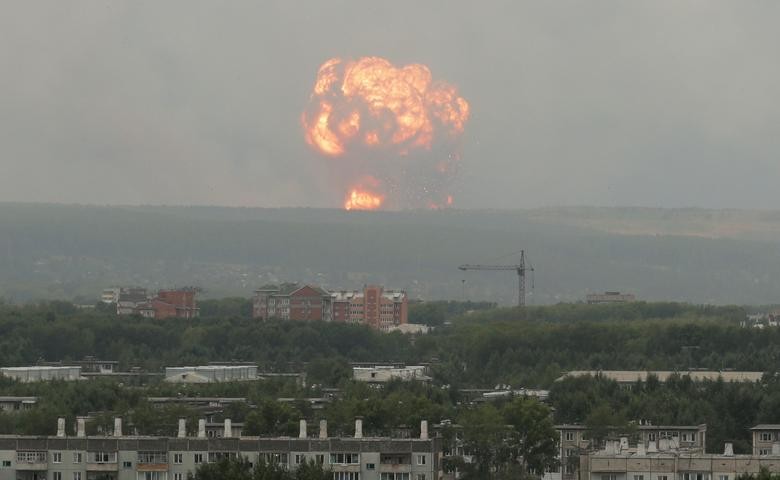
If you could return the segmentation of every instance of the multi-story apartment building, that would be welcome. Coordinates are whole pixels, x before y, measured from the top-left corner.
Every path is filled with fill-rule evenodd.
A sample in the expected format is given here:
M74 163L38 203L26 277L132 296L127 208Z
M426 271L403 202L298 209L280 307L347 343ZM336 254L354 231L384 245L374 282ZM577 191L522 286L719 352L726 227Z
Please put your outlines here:
M721 454L688 451L677 448L671 443L662 439L657 442L650 442L649 447L642 444L630 446L627 439L621 437L621 441L609 441L602 450L587 453L580 457L580 480L734 480L739 476L745 474L757 475L763 468L774 474L780 473L780 447L775 446L762 454L734 455L732 443L726 443ZM758 426L753 432L764 432L766 426ZM754 450L761 449L760 445L753 444Z
M548 474L544 478L554 479L558 478L584 480L734 480L742 474L758 474L763 468L774 474L780 473L780 425L758 425L751 429L753 436L752 454L735 456L732 443L726 443L721 454L706 453L706 426L641 426L631 435L625 435L607 440L600 445L592 445L584 428L580 426L563 425L557 427L561 435L561 465L565 469L560 475ZM565 471L567 465L574 466L569 470Z
M331 321L331 297L328 292L318 287L307 285L300 286L296 284L284 284L280 286L267 286L256 290L253 302L253 318L264 320L275 318L285 320L316 321Z
M654 445L664 445L666 448L693 454L705 453L706 449L706 436L707 426L703 424L694 426L678 426L639 424L632 428L631 434L626 434L625 430L613 429L609 436L621 435L625 440L624 444L629 441L638 448L643 448L647 451ZM600 449L603 444L597 444L590 436L588 430L584 425L557 425L556 429L559 434L559 447L560 475L550 475L549 478L560 478L564 480L573 480L579 478L580 458L583 454Z
M318 462L333 473L334 480L439 480L442 475L440 438L428 438L427 424L423 421L420 438L375 438L363 437L361 420L357 420L354 438L328 437L326 424L321 421L319 434L314 438L309 437L306 422L302 421L298 438L285 437L269 438L232 436L233 430L229 420L225 421L223 436L208 438L205 421L200 420L196 436L189 436L184 420L180 420L177 437L122 436L121 419L116 420L113 436L85 436L84 419L79 420L76 437L66 436L64 419L60 419L56 437L38 437L7 435L0 436L0 480L184 480L202 464L214 462L227 457L244 457L252 464L262 461L280 464L289 469L310 461Z
M307 285L284 284L280 286L271 285L256 290L253 302L253 317L262 320L273 318L285 320L330 321L363 324L385 331L408 323L408 299L405 292L385 290L382 286L366 285L362 291L347 291L329 292L321 288Z
M387 331L396 326L408 323L408 298L405 292L401 291L384 290L382 286L368 285L361 291L341 291L332 293L333 313L333 320L342 322L364 324L379 330Z

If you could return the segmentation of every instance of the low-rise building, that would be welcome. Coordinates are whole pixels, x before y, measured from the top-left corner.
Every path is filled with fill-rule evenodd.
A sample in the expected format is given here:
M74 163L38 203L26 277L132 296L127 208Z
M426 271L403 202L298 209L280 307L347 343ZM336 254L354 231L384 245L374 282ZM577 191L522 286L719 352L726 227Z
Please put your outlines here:
M196 295L199 289L192 287L173 289L161 289L153 296L149 294L145 288L127 288L123 287L118 289L116 304L118 315L139 315L143 317L156 319L177 318L193 318L198 317L200 311L197 305ZM115 289L108 289L104 293L106 300Z
M80 366L28 366L24 367L8 367L0 368L0 374L6 377L11 378L24 383L57 380L64 380L69 381L82 379Z
M633 371L611 370L587 370L583 371L571 371L566 373L556 380L559 381L568 377L597 376L616 381L620 384L628 386L636 383L640 381L647 382L649 377L653 377L662 383L668 381L670 377L675 376L688 377L695 382L704 381L717 381L719 378L726 382L759 382L762 378L765 372L724 370L722 371L699 370L665 371Z
M632 294L622 293L618 291L607 291L603 293L587 294L586 297L586 302L589 304L604 304L627 303L636 301L635 295Z
M0 396L0 411L7 412L16 412L30 410L35 406L38 400L38 397L32 396Z
M771 454L780 455L780 425L776 424L761 424L751 428L753 452L753 455L765 456Z
M306 422L302 420L298 437L255 437L235 436L230 419L221 424L222 434L208 437L206 421L200 420L195 436L190 436L185 421L180 419L177 435L171 437L123 436L121 419L117 419L111 436L87 436L83 418L79 420L76 436L66 436L64 419L59 419L56 436L38 437L15 435L0 435L0 480L87 480L99 478L109 480L184 480L202 464L217 462L221 459L243 457L253 464L263 461L279 464L292 471L305 462L316 462L332 472L333 480L437 480L442 476L441 439L428 437L427 422L422 422L420 438L363 437L362 420L357 420L353 437L329 437L326 422L321 421L319 432L310 438Z
M427 382L431 380L431 377L427 375L427 368L424 366L408 366L404 367L382 366L377 366L373 367L353 367L353 380L371 383L385 383L392 380L419 381Z
M208 365L202 366L165 367L165 381L173 383L207 383L226 382L258 380L258 367L255 365Z

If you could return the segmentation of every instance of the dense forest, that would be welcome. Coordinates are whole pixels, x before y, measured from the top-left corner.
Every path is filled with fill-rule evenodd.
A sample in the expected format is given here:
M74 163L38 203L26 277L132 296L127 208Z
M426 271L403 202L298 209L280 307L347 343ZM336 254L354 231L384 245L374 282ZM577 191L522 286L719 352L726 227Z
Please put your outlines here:
M302 371L308 375L306 387L282 380L209 385L173 385L151 379L143 390L105 379L74 383L21 384L0 379L0 395L39 395L40 405L27 412L0 415L0 432L52 433L58 416L102 412L90 429L110 428L112 414L127 415L128 423L144 433L173 433L178 417L196 418L197 412L183 407L151 408L146 396L244 396L254 408L233 405L228 413L235 421L243 421L248 434L295 434L299 418L327 418L334 432L349 432L355 416L363 416L366 430L385 433L400 425L419 425L419 420L466 422L476 409L488 416L500 415L510 398L479 406L462 393L462 388L504 386L550 388L551 422L626 427L641 419L658 424L708 424L709 449L719 451L724 440L733 440L738 451L746 451L749 441L747 428L759 422L780 422L780 381L774 374L780 362L780 328L755 329L739 326L746 313L741 308L641 302L611 306L562 304L546 307L475 309L486 305L444 303L413 304L411 315L438 326L429 335L384 334L358 325L259 321L249 318L245 300L232 298L203 302L203 317L191 320L173 319L162 322L138 317L118 317L108 308L80 309L65 301L22 305L0 304L0 366L30 365L40 361L70 361L89 356L120 361L120 369L139 367L153 374L165 366L235 360L257 362L263 370L283 372ZM662 383L652 377L628 389L601 377L560 378L567 370L630 369L686 370L690 368L754 370L768 372L761 383L692 382L684 375ZM351 381L350 362L398 362L430 365L433 381L429 384L393 382L380 391ZM315 412L303 398L323 395L323 387L339 387L340 394L322 411ZM291 402L277 402L280 397L299 399Z

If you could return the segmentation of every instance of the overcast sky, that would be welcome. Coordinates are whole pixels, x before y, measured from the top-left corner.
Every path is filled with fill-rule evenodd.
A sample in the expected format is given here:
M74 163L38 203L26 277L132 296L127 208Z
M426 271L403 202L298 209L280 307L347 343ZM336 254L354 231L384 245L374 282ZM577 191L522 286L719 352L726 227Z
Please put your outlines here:
M206 204L260 206L338 206L341 198L326 183L328 163L304 143L299 121L319 65L329 57L383 56L397 64L417 62L428 65L436 78L455 84L471 105L472 115L462 140L463 162L455 197L457 207L521 208L548 205L622 205L780 208L780 27L780 1L485 1L317 1L8 0L0 3L0 200L108 204Z

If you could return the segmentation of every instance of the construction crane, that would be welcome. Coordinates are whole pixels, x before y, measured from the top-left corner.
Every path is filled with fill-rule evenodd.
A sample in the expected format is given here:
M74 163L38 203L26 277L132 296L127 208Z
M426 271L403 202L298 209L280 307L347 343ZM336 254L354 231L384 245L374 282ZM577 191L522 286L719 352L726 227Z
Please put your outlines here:
M520 250L520 260L519 264L513 265L488 265L468 264L460 265L458 268L463 271L474 270L479 270L502 271L513 270L517 272L518 276L518 307L525 307L526 287L526 271L534 272L533 266L526 267L524 250Z

